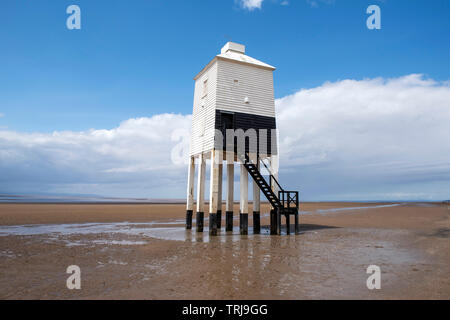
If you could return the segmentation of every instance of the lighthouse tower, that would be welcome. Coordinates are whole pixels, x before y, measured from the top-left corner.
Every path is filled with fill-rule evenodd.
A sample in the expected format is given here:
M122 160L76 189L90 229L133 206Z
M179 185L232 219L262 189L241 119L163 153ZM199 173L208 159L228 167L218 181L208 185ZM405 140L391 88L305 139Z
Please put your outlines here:
M233 212L234 172L235 162L240 166L240 204L239 217L241 234L248 234L248 176L253 177L253 233L260 233L260 192L264 194L272 206L271 215L271 233L281 233L281 215L285 216L289 225L289 214L295 214L297 230L298 194L293 202L296 193L283 190L277 181L278 149L277 143L273 80L274 67L246 55L244 45L229 41L221 50L195 77L195 90L194 95L187 194L186 228L191 229L194 210L194 181L196 165L198 165L196 201L196 232L203 232L205 212L209 212L209 230L211 235L216 235L222 224L222 191L224 162L226 166L226 204L225 227L226 231L233 231ZM211 167L210 173L209 208L205 209L205 175L207 158ZM268 183L259 170L261 162L266 167L269 174Z

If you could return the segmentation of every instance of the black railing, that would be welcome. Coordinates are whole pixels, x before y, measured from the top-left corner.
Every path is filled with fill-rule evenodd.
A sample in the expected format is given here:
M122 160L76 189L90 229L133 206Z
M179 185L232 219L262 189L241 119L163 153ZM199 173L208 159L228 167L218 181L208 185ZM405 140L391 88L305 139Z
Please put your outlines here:
M285 209L294 209L299 210L299 191L288 191L283 189L276 178L271 172L271 171L263 160L260 160L266 169L269 175L269 185L272 190L272 182L273 180L279 189L278 194L278 198L282 205L281 207ZM249 154L246 152L244 155L245 164L246 163L252 164L253 163L250 159ZM287 210L288 213L291 210Z
M297 209L298 211L299 205L299 200L298 191L291 191L281 190L277 193L283 208L291 209Z

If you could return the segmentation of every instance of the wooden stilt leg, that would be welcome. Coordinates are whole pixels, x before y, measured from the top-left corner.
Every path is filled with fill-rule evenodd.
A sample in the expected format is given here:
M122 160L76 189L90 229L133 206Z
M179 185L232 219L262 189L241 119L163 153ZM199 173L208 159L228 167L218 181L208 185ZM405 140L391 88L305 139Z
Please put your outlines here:
M275 209L271 209L270 214L270 234L272 235L276 235L278 230L277 225L277 213Z
M260 234L260 189L256 181L253 181L253 228L254 234ZM259 160L258 158L256 164L259 171Z
M290 235L290 215L288 212L286 215L285 213L286 225L286 234L289 235Z
M221 151L213 150L211 152L211 167L210 176L211 174L210 183L210 200L209 211L210 215L209 228L210 235L215 236L217 235L217 219L219 184L219 170L220 152Z
M210 213L209 218L209 234L212 236L217 236L217 215L218 214Z
M197 209L196 220L197 232L203 232L204 220L204 197L205 181L205 177L206 165L205 158L203 154L201 154L199 160L199 170L198 174L197 193Z
M223 167L222 160L219 161L218 175L219 173L218 182L218 199L217 218L217 227L220 231L221 227L222 217L222 196L223 176Z
M192 155L190 158L189 170L188 174L187 195L186 221L186 229L192 229L192 220L194 201L194 188L195 166L195 159Z
M248 233L248 174L247 170L243 164L240 164L241 168L240 177L240 234L243 235L247 235Z
M281 213L279 209L280 208L272 208L271 223L271 235L281 234ZM275 176L274 168L275 162L275 156L271 156L269 159L269 168L270 174L274 175ZM270 184L272 188L273 193L277 195L278 194L278 190L275 181L270 176Z
M186 229L188 230L192 229L192 224L193 210L186 210Z
M233 206L234 202L233 198L234 194L234 164L233 162L231 163L227 163L227 189L226 210L226 231L232 231L233 229Z
M260 212L258 211L254 211L253 214L253 226L254 234L260 234L261 227L260 226Z
M196 217L196 222L197 232L203 232L204 224L204 212L198 212L197 210Z
M277 234L280 235L281 235L281 211L279 210L277 210Z

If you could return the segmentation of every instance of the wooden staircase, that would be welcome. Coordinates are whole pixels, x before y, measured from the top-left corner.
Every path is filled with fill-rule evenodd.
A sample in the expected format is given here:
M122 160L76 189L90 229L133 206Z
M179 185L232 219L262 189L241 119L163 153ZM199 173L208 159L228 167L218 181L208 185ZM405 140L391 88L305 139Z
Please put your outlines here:
M272 209L270 213L271 234L281 234L281 215L285 216L286 222L286 230L287 234L290 234L290 215L294 215L295 221L295 234L299 233L298 216L299 206L298 191L287 191L283 189L275 177L271 173L264 161L261 161L269 173L269 179L270 183L268 183L259 170L257 165L250 160L248 153L244 153L246 154L238 156L240 160L271 205ZM273 192L272 181L275 182L279 190L277 195Z

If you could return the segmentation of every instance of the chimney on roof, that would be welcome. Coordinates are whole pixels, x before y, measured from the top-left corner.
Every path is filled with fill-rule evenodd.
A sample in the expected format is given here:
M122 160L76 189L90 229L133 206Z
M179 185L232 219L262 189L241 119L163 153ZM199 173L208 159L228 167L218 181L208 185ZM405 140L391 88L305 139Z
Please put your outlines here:
M245 54L245 47L244 45L232 42L227 42L223 48L221 50L221 54L225 53L229 51Z

